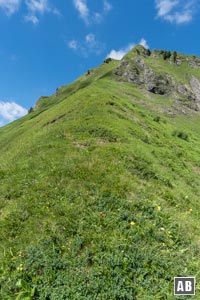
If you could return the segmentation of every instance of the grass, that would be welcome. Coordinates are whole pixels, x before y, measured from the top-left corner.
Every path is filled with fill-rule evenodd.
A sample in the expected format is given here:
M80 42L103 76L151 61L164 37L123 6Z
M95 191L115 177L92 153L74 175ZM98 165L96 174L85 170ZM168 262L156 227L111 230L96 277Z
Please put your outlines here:
M173 292L173 276L196 276L198 296L199 290L199 213L200 141L199 114L190 112L186 115L176 114L172 116L165 111L171 107L171 99L157 95L152 97L132 84L114 81L111 71L118 66L119 62L112 61L83 76L70 86L61 88L56 94L49 98L40 100L34 112L0 129L0 178L1 182L0 203L0 299L35 300L79 299L132 300L174 299ZM189 297L180 297L177 299L189 299ZM175 73L179 79L181 74ZM162 68L166 68L165 61Z

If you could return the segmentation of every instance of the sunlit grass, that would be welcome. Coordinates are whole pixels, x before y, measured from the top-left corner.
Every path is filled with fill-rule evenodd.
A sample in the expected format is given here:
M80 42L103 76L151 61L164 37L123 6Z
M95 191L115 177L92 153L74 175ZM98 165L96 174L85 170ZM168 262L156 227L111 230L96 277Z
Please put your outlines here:
M37 299L42 300L85 299L131 299L149 300L158 299L173 299L173 277L178 275L195 276L198 284L200 264L198 259L199 251L199 233L200 189L199 185L200 171L200 122L199 115L190 112L185 116L168 114L166 110L171 104L169 97L152 96L130 84L110 80L110 73L119 63L114 61L110 64L104 64L97 70L83 76L71 86L63 87L50 99L40 99L36 110L23 118L0 129L0 228L1 288L0 299ZM171 66L166 66L164 61L163 69L171 73ZM178 79L182 75L174 70Z

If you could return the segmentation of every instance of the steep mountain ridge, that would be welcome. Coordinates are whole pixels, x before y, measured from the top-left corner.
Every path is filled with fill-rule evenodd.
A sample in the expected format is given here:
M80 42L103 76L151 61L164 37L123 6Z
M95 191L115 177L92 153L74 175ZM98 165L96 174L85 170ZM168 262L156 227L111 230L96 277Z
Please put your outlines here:
M200 121L198 97L200 73L198 66L198 58L192 58L179 54L157 51L150 52L138 45L120 61L107 60L98 68L90 70L71 85L60 87L53 96L40 98L32 112L20 119L0 129L0 299L33 299L37 300L86 299L134 300L173 299L173 276L197 276L197 295L199 290L199 233L200 189L199 185L200 173Z

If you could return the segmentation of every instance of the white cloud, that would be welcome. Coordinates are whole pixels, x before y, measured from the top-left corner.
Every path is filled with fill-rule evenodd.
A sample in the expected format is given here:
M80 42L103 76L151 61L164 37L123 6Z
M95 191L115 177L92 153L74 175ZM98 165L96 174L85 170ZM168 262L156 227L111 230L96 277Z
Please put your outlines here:
M110 12L108 11L112 10L113 6L106 0L105 0L103 4L104 6L104 12Z
M185 23L189 23L191 20L192 22L193 16L192 12L188 11L184 11L186 12L180 13L177 12L171 15L168 15L164 18L168 21L172 23L181 24Z
M35 12L44 13L44 12L49 10L49 5L48 0L26 0L26 4L28 9L32 12Z
M178 25L191 22L197 9L198 0L157 0L155 1L157 12L157 17L161 18L168 22L178 24Z
M103 14L97 12L93 14L93 21L96 23L101 23L103 19Z
M103 10L101 12L97 12L93 13L93 17L92 18L95 23L101 23L106 15L113 9L113 7L109 2L105 0L104 2L103 0Z
M70 49L77 50L78 48L78 41L74 40L72 40L68 42L68 46Z
M92 12L89 7L87 3L87 0L73 0L74 4L74 5L80 16L82 18L86 25L88 25L92 23L101 23L104 18L109 11L112 10L113 6L107 1L109 0L104 0L102 1L103 5L102 11L100 12Z
M144 38L142 38L139 43L140 46L141 44L144 48L149 49L149 46L147 42Z
M27 109L26 109L14 102L4 102L0 101L0 124L1 126L5 124L13 121L27 114Z
M11 15L16 12L18 11L20 4L21 0L0 0L0 8L4 10L5 11L7 15Z
M87 25L89 21L88 22L89 15L90 11L89 13L89 8L88 8L86 0L74 0L74 3L75 7L78 11L80 16L84 21Z
M123 48L119 50L113 50L106 56L117 60L121 60L133 47L137 44L133 43L130 43L129 45L124 48ZM143 38L142 38L139 43L139 45L141 45L146 48L150 48L149 47L146 40Z
M78 53L84 56L84 57L88 57L89 54L94 54L98 55L102 53L102 52L105 48L105 44L97 40L95 35L92 33L90 33L86 35L84 40L82 41L72 40L67 43L68 47L73 50L76 51L78 50Z
M27 8L27 13L25 17L24 16L25 21L30 22L36 25L39 21L38 14L43 14L47 12L51 13L55 15L60 15L60 13L57 8L53 7L49 2L49 0L0 0L0 9L4 10L6 14L10 16L11 15L15 13L19 10L21 4L25 4L26 10Z
M129 46L128 47L120 50L113 50L106 56L117 60L121 60L128 51L130 51L131 47L130 49Z
M96 43L96 38L94 34L90 33L91 34L86 35L85 39L87 43L91 46L94 46Z
M39 22L38 16L37 18L35 15L28 15L24 17L25 21L30 22L34 24L38 24Z
M86 50L88 50L92 53L95 53L97 55L101 54L102 52L105 48L105 44L97 40L95 35L91 33L87 35L86 34L85 41L86 41L85 46Z
M57 8L54 7L50 5L49 0L26 0L25 2L28 10L28 14L24 17L25 21L33 23L33 24L37 24L39 21L38 14L41 15L45 13L51 13L58 16L60 15L60 13Z
M160 17L161 17L165 16L171 12L171 10L180 2L177 0L157 0L156 3L156 7L158 11L157 15Z

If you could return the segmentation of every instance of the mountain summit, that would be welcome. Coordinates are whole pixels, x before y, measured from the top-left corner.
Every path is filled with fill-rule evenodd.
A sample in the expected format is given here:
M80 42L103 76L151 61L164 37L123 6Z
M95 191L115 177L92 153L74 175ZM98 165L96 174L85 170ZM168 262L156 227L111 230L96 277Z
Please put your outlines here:
M50 300L73 299L134 300L173 299L173 277L178 276L198 276L200 264L198 257L199 252L200 170L199 151L200 139L200 58L163 50L148 50L141 46L135 46L120 62L107 58L98 68L89 70L70 85L60 87L52 97L41 97L28 115L0 129L0 273L0 299L15 299Z

